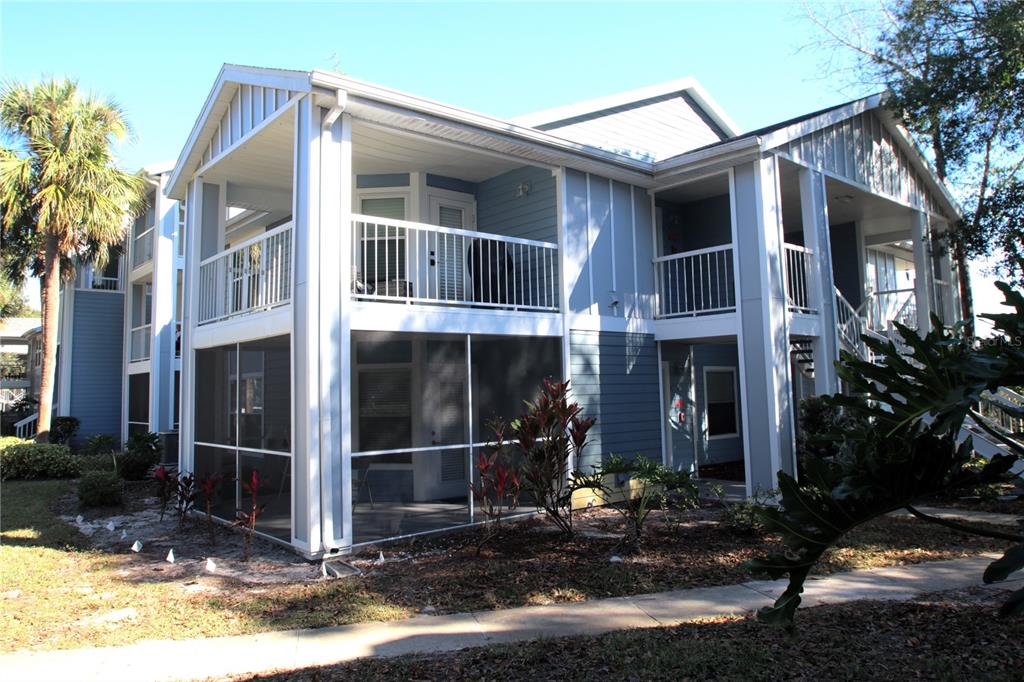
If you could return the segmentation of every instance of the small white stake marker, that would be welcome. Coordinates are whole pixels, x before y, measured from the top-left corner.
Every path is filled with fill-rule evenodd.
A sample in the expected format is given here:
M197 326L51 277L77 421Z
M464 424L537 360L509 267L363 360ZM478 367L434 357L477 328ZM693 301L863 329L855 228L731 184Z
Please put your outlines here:
M107 530L112 532L115 530L116 526L113 521L108 521L105 527Z
M170 549L165 560L169 563L175 563L175 558L173 549Z
M378 559L376 561L377 564L381 564L385 563L385 559L382 550L381 552L380 550Z
M124 540L128 537L127 536L126 530L122 529L120 536L121 541L122 540Z
M140 552L143 546L142 542L138 540L136 540L132 546L131 548L135 553Z
M212 558L208 558L206 561L205 568L207 572L214 573L216 570L216 564Z

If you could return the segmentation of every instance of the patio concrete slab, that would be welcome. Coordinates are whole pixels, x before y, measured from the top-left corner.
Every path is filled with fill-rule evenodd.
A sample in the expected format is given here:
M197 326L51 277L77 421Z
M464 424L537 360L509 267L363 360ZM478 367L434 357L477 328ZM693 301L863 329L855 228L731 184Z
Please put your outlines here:
M372 656L381 657L415 653L429 654L500 642L526 641L539 637L598 634L614 630L672 625L699 619L745 613L770 604L785 588L785 581L754 581L740 585L694 589L576 603L440 616L419 616L407 620L209 639L147 641L124 647L40 652L18 652L0 655L3 680L75 680L107 682L209 678L334 664ZM985 566L998 555L988 554L976 557L891 568L842 573L808 581L804 595L804 605L846 602L859 599L904 599L926 592L980 585ZM1016 579L994 585L990 589L1012 589L1024 582Z

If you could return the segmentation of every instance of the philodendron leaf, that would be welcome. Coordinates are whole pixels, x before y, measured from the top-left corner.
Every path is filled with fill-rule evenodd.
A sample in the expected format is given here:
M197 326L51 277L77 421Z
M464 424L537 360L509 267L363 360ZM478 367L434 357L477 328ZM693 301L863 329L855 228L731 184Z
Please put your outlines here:
M1013 615L1024 615L1024 587L1012 593L1007 601L1001 607L999 613L1000 617L1007 617Z
M1000 559L993 561L986 569L983 575L983 579L986 584L1004 580L1011 574L1017 571L1024 569L1024 544L1020 544L1009 548Z

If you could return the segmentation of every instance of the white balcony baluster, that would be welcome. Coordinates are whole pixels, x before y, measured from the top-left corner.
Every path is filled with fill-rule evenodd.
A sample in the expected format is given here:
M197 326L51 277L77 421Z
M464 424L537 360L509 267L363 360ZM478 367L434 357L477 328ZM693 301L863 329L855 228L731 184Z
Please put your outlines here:
M670 317L693 316L736 311L736 295L732 245L724 245L690 251L654 258L656 285L658 296L658 317L665 318Z
M434 304L533 311L558 311L558 250L556 244L485 233L356 214L352 216L353 262L352 296L360 300Z
M288 223L207 259L200 264L199 279L199 304L198 325L206 324L238 316L271 309L289 303L291 299L292 225Z

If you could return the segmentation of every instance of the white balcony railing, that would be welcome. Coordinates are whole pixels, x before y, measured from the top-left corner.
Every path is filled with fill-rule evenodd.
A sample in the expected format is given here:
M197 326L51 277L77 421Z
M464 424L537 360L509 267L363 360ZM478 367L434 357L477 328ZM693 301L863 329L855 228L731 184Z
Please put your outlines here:
M558 249L556 244L419 223L354 214L352 218L353 258L352 298L373 301L434 304L533 311L558 311Z
M132 267L137 268L152 260L153 250L154 227L150 227L143 232L134 237L132 249Z
M120 284L119 278L115 276L111 277L107 276L96 276L94 275L92 279L92 287L90 288L111 291L118 291Z
M200 263L199 278L198 325L206 324L238 316L271 309L291 302L292 288L292 224L288 223L206 259Z
M785 268L785 282L788 307L791 311L801 313L812 313L816 312L811 299L809 281L809 275L812 265L811 260L814 255L813 251L805 247L791 244L784 244Z
M147 324L132 328L130 334L130 353L129 360L132 362L148 360L150 358L151 338L151 325Z
M735 311L736 295L732 245L712 247L654 258L656 285L658 296L658 318L692 316Z

